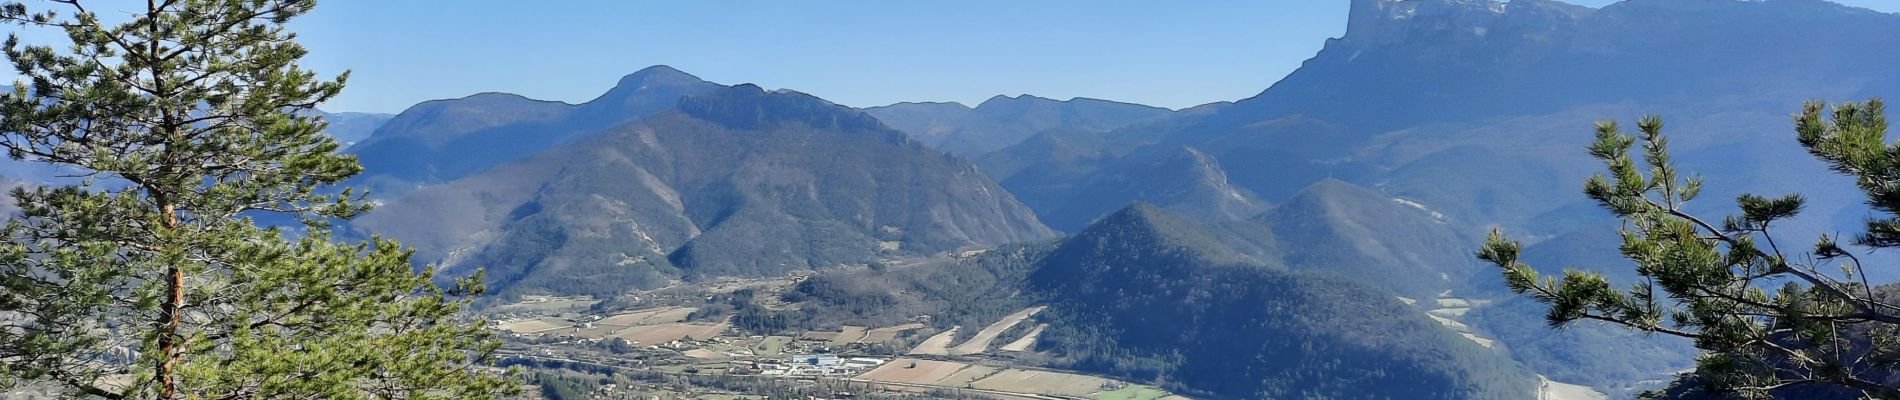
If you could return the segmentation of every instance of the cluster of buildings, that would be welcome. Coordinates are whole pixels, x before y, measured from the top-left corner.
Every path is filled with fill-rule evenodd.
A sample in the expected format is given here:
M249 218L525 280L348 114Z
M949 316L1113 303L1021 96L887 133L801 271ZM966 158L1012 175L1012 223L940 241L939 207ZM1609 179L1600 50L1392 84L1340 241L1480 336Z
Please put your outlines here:
M755 362L739 362L732 372L736 373L783 376L836 376L853 375L874 369L888 361L880 358L862 357L845 358L834 355L797 355L781 359L765 359Z

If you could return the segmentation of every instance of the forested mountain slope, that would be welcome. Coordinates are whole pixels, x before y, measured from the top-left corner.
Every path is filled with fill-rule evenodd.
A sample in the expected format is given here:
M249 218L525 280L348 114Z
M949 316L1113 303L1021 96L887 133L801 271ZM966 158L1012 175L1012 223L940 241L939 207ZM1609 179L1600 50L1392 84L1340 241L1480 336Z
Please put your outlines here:
M1217 398L1518 399L1531 397L1537 379L1515 363L1443 328L1386 292L1335 275L1291 272L1275 268L1227 247L1198 226L1151 205L1137 204L1104 218L1057 246L1029 278L1028 285L1050 301L1049 320L1056 321L1045 335L1045 346L1074 367L1162 381Z
M1625 282L1633 272L1613 257L1619 237L1603 224L1614 222L1579 192L1584 179L1603 168L1584 151L1597 121L1614 118L1629 126L1638 116L1664 116L1678 165L1707 177L1702 195L1688 210L1703 215L1733 215L1736 194L1801 192L1810 200L1802 217L1781 223L1783 235L1809 238L1855 224L1868 213L1850 179L1833 174L1796 146L1789 116L1807 100L1861 100L1900 93L1900 41L1825 39L1900 37L1900 16L1815 0L1713 1L1629 0L1594 9L1546 0L1354 0L1347 30L1291 75L1256 96L1096 134L1041 134L983 157L1008 187L1057 229L1074 230L1108 212L1070 199L1146 200L1183 212L1161 191L1129 194L1125 187L1166 188L1192 181L1150 166L1185 147L1197 150L1222 171L1226 184L1267 204L1265 213L1236 224L1268 229L1289 268L1304 271L1344 271L1350 279L1416 296L1454 289L1453 295L1503 300L1495 272L1470 261L1473 239L1494 226L1528 239L1527 244L1551 255L1539 266L1596 269ZM1681 341L1630 338L1606 327L1558 333L1542 330L1536 316L1513 316L1524 305L1498 301L1472 310L1468 322L1541 372L1601 387L1640 376L1661 377L1682 367L1693 353ZM1360 189L1314 192L1332 180ZM1877 282L1900 277L1886 270L1869 272ZM1884 252L1875 263L1895 262Z
M1049 366L1083 370L1166 386L1173 391L1208 398L1534 399L1539 379L1501 352L1487 349L1430 320L1422 310L1401 301L1393 293L1334 272L1288 270L1279 259L1269 233L1255 222L1208 227L1146 203L1130 205L1061 240L1004 246L971 258L885 270L824 272L803 281L787 300L800 302L794 320L869 325L887 324L926 314L935 329L984 324L1027 306L1048 305L1036 319L1050 325L1039 337L1032 360L1046 360Z
M538 292L604 295L660 285L671 279L722 276L762 276L873 260L879 256L921 254L1039 239L1053 235L1036 217L967 161L929 149L863 113L799 93L742 85L684 99L674 108L481 173L412 193L353 223L359 231L389 234L417 247L424 259L441 261L453 271L486 265L491 279L510 293Z
M420 187L461 178L619 124L672 108L682 97L709 93L723 87L666 66L653 66L623 77L613 89L583 104L536 100L508 93L483 93L457 99L439 100L418 104L388 120L374 135L347 149L358 156L366 170L349 184L370 188L379 198L392 199Z

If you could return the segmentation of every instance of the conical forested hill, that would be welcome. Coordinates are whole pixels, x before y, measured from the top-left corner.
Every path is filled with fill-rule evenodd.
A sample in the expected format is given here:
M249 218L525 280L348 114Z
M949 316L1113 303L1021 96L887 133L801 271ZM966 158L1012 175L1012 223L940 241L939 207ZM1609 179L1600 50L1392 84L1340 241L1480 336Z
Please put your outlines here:
M1537 378L1509 359L1458 336L1399 301L1389 292L1337 277L1279 270L1222 245L1213 235L1153 205L1138 204L1108 216L1059 244L1030 276L1026 285L1052 304L1047 317L1052 323L1041 345L1071 367L1166 383L1174 388L1215 398L1481 399L1524 399L1533 397Z

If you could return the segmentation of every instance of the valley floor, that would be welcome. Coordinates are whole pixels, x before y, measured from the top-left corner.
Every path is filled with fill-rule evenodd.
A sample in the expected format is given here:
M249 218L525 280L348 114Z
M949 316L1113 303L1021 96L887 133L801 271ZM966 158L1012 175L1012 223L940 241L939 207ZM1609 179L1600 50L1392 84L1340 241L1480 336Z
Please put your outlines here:
M972 334L957 326L938 332L922 321L877 327L843 325L833 331L815 330L768 336L740 334L727 317L711 321L689 319L701 310L690 301L746 288L775 295L791 285L795 278L733 282L708 286L704 292L640 293L635 307L598 312L600 301L582 298L526 298L522 302L489 308L496 327L510 336L503 353L510 363L536 370L561 369L652 377L653 384L600 386L593 399L633 398L635 394L710 399L763 393L718 386L794 387L850 387L858 398L935 398L1172 400L1187 399L1158 388L1074 372L1036 367L1018 357L1032 356L1031 347L1043 326L1022 325L1045 307L1029 307L1006 316Z

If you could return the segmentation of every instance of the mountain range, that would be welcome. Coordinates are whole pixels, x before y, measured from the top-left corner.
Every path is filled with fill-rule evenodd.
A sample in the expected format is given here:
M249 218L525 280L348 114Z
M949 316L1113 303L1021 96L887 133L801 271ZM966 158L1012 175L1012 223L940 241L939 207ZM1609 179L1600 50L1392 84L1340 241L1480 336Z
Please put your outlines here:
M912 268L914 284L886 281L829 287L867 296L927 297L945 319L975 318L1034 304L1047 305L1049 362L1220 398L1531 398L1542 376L1624 395L1693 364L1689 343L1594 325L1547 330L1536 305L1511 295L1470 253L1491 227L1526 238L1532 265L1591 269L1622 285L1636 279L1631 265L1617 256L1616 221L1579 194L1582 181L1602 168L1584 150L1596 121L1660 114L1681 167L1705 175L1707 190L1688 210L1714 216L1732 213L1736 194L1802 192L1809 200L1805 215L1781 227L1788 237L1808 238L1856 223L1869 213L1850 179L1831 174L1794 144L1789 116L1804 100L1857 100L1900 92L1900 40L1900 16L1813 0L1626 0L1595 9L1548 0L1352 0L1347 30L1294 72L1253 97L1176 110L1103 100L997 96L972 108L958 103L903 103L857 110L796 91L711 83L663 65L636 71L593 100L572 104L494 92L424 103L395 115L327 113L333 132L367 169L348 184L368 188L380 208L343 226L354 235L387 235L417 248L417 262L440 264L452 276L482 267L501 296L548 294L606 297L674 282L820 271L814 283L869 279L841 266L991 251L940 269ZM2 175L43 183L51 174L10 163ZM1900 271L1872 271L1881 282L1900 278ZM877 324L911 316L859 316ZM1900 261L1877 253L1870 263Z
M396 115L380 113L346 112L319 112L320 116L329 124L325 132L334 137L346 148L364 140L368 138Z
M1015 144L1033 135L1050 130L1108 131L1142 121L1168 115L1172 111L1163 108L1097 99L1079 98L1061 101L1028 95L1012 97L997 95L972 108L955 102L904 103L868 108L864 111L921 142L951 153L968 156L982 154Z
M801 281L787 300L798 304L789 320L854 325L888 324L922 314L934 329L977 326L1030 306L1047 306L1036 318L1043 327L1032 358L1048 365L1158 384L1173 392L1204 398L1522 399L1538 397L1539 381L1535 373L1510 357L1442 326L1416 304L1342 274L1290 267L1271 232L1258 230L1266 221L1243 225L1206 225L1151 204L1136 203L1114 212L1066 238L1007 245L957 260L885 269L824 271ZM1333 190L1331 183L1313 190Z
M1863 99L1900 89L1900 80L1887 69L1900 60L1893 51L1870 51L1829 37L1887 37L1900 32L1895 16L1815 0L1729 1L1629 0L1594 10L1552 1L1354 1L1348 29L1295 72L1258 95L1196 115L1177 116L1163 123L1139 124L1108 133L1110 138L1131 138L1135 149L1109 152L1099 159L1065 165L1058 181L1079 182L1114 179L1126 168L1189 145L1217 159L1229 183L1271 202L1283 201L1313 181L1336 177L1421 203L1471 223L1528 227L1531 218L1580 201L1575 184L1597 169L1582 150L1595 120L1659 113L1668 120L1683 162L1720 157L1742 162L1710 170L1710 188L1724 191L1714 198L1802 182L1823 170L1787 142L1792 130L1785 116L1808 99ZM1067 196L1085 198L1112 196L1111 191L1078 191ZM1046 147L1044 143L1025 141L1017 146ZM1001 178L1008 188L1020 175Z
M766 91L754 85L717 87L701 95L683 97L676 106L471 175L415 191L354 222L352 228L399 237L419 249L419 256L455 271L483 265L504 293L579 293L607 297L630 289L658 287L673 279L728 276L766 276L847 264L863 264L884 256L927 254L1044 238L1055 234L968 161L929 149L862 112L793 91Z
M579 104L537 100L507 93L483 93L457 99L431 101L418 104L383 123L372 136L347 149L358 156L366 171L349 184L368 188L380 198L392 199L417 188L461 178L631 120L670 109L684 96L710 93L721 87L670 67L656 66L625 76L609 91L592 100Z
M835 203L878 203L887 195L799 202L757 201L758 227L783 225L797 228L727 228L764 237L802 236L838 242L720 247L721 235L691 233L717 224L740 196L685 195L675 206L645 184L576 184L555 176L602 176L610 173L555 172L603 162L576 149L613 147L584 141L627 122L679 132L651 124L697 120L731 131L735 121L666 117L668 103L716 92L722 87L659 66L634 74L601 99L575 106L494 93L418 105L354 148L372 172L363 180L392 194L428 187L379 211L358 224L362 231L399 232L431 259L458 266L491 265L532 291L627 274L638 276L580 292L597 294L696 276L765 274L856 262L888 254L919 254L1076 232L1138 200L1199 225L1243 257L1298 273L1348 280L1397 296L1427 300L1448 292L1507 300L1493 275L1466 254L1489 226L1519 233L1558 259L1536 265L1587 267L1627 280L1628 264L1590 255L1614 248L1616 235L1576 188L1599 167L1582 150L1596 121L1659 113L1667 119L1679 162L1709 179L1705 196L1692 211L1720 215L1733 207L1719 200L1747 191L1776 193L1798 189L1811 198L1809 215L1783 228L1796 237L1817 234L1866 214L1848 180L1830 175L1793 145L1787 115L1808 99L1852 100L1896 92L1900 53L1826 40L1831 37L1892 37L1900 32L1900 17L1814 0L1724 1L1629 0L1594 9L1552 1L1354 0L1347 31L1293 73L1254 97L1174 111L1098 100L998 96L973 108L951 103L904 103L861 110L886 133L912 141L912 157L942 151L946 170L986 176L945 192L1007 194L990 215L1031 211L1002 224L1010 235L913 235L967 239L906 243L882 228L831 212L812 218L784 209L837 209ZM1631 390L1616 383L1664 376L1686 365L1694 349L1665 339L1629 337L1610 328L1586 327L1548 335L1523 303L1506 301L1471 311L1470 328L1533 371L1612 392ZM429 209L460 209L484 210L440 227L430 226ZM613 200L665 212L605 212ZM629 175L617 182L646 181L623 166L590 168ZM727 165L736 161L673 159L675 165ZM617 219L647 230L586 226ZM667 187L681 187L644 165L652 159L634 159ZM637 230L654 239L628 239Z

